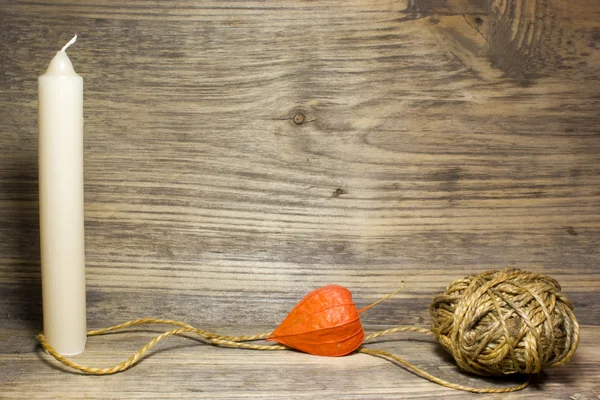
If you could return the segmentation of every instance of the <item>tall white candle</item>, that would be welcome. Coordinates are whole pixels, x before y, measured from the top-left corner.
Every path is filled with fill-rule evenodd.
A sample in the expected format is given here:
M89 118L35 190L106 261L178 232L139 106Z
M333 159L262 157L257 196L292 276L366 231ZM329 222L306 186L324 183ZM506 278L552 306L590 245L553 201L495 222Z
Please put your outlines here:
M83 195L83 78L76 74L65 50L76 40L77 35L61 49L51 61L46 72L38 78L39 133L38 131L40 233L43 304L43 330L48 342L60 353L66 355L78 354L84 351L86 340L86 308Z

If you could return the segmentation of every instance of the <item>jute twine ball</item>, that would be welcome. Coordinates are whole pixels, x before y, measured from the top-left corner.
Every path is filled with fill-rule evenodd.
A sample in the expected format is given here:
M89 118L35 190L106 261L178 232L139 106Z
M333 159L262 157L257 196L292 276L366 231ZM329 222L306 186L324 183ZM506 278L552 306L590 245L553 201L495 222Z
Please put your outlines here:
M499 375L516 373L533 374L547 367L559 366L566 363L573 355L579 342L579 326L572 312L573 304L561 291L560 285L551 277L514 269L489 271L457 280L450 284L444 293L435 297L429 311L433 319L432 330L438 341L453 356L460 368L466 371L481 375Z

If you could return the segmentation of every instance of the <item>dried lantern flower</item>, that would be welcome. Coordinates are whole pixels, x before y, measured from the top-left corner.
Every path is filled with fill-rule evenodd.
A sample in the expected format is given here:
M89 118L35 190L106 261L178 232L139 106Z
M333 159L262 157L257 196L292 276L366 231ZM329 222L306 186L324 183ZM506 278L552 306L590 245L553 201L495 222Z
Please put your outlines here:
M364 332L357 309L353 302L351 292L346 288L339 285L329 285L315 290L306 295L291 311L278 328L269 336L268 340L272 340L306 353L324 356L342 356L353 352L362 344L364 337Z

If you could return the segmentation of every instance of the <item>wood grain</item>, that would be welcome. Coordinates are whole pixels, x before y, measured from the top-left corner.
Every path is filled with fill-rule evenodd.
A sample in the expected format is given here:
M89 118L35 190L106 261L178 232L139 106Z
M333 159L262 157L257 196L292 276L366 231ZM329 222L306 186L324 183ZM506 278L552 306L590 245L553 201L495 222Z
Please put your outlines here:
M576 305L575 314L585 327L581 355L566 367L547 372L535 387L512 397L542 397L595 399L600 390L593 377L600 373L596 348L600 315L599 235L600 231L600 3L582 0L468 0L220 1L0 1L0 149L0 366L0 396L76 398L82 393L91 398L183 398L359 398L464 397L419 379L385 362L362 355L332 360L289 354L258 354L193 345L181 338L128 373L109 378L92 379L57 372L34 347L33 336L41 327L37 194L37 79L54 53L76 32L80 38L68 53L85 86L85 168L86 244L89 326L100 327L143 316L176 318L217 331L250 333L273 329L301 296L319 286L335 282L351 288L357 305L366 305L407 281L406 290L362 316L368 331L398 324L429 325L428 302L454 279L487 269L517 267L553 275ZM433 344L403 340L389 345L438 371L452 369ZM119 360L144 339L127 337L124 344L112 338L92 343L85 360Z
M595 399L600 389L597 379L597 361L600 353L596 338L600 332L599 326L585 326L583 332L581 347L567 366L547 370L540 376L534 376L531 387L518 393L499 395L473 394L449 389L433 384L381 359L360 354L339 358L318 357L294 352L265 352L218 348L199 344L194 339L174 338L159 346L156 352L129 371L111 376L84 376L61 369L52 358L37 349L32 338L13 338L11 343L14 348L20 347L20 353L0 354L1 364L10 364L12 368L4 368L2 398L11 399L17 398L42 399L53 397L64 399L119 399L123 398L142 399L192 398L197 399L312 399L316 398L351 399L445 398L452 399L537 399L541 397L553 399ZM435 342L406 333L369 346L391 351L443 378L477 387L495 386L500 387L522 382L521 378L485 379L462 374ZM76 357L79 362L103 366L111 366L122 360L153 336L150 332L142 334L117 335L90 339L85 354ZM0 335L4 336L7 330L1 329ZM8 332L14 336L15 329Z

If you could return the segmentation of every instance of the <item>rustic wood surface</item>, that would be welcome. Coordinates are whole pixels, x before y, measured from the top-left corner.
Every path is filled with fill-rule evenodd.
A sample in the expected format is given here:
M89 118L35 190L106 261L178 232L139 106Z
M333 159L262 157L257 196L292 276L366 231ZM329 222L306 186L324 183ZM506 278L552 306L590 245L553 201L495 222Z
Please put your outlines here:
M596 1L528 0L161 1L139 0L81 2L49 0L23 1L0 0L0 341L0 398L115 399L183 398L234 399L501 398L497 395L469 395L432 384L380 359L362 355L331 359L288 352L267 353L215 348L184 338L172 338L134 369L112 377L87 377L65 372L36 346L34 336L41 328L41 312L37 198L37 80L56 51L77 32L80 38L68 53L85 83L85 183L88 326L101 327L144 316L179 319L222 333L255 333L272 330L304 293L327 283L349 286L358 305L366 305L407 281L405 291L362 315L367 331L403 324L429 326L428 302L452 280L488 269L518 267L555 276L576 305L575 314L583 326L581 348L569 364L534 377L534 386L505 398L600 399L600 251L600 3ZM395 335L377 344L451 381L478 386L507 385L512 382L462 376L434 342L413 335ZM86 353L76 359L95 366L107 366L125 358L152 335L147 332L90 339Z

